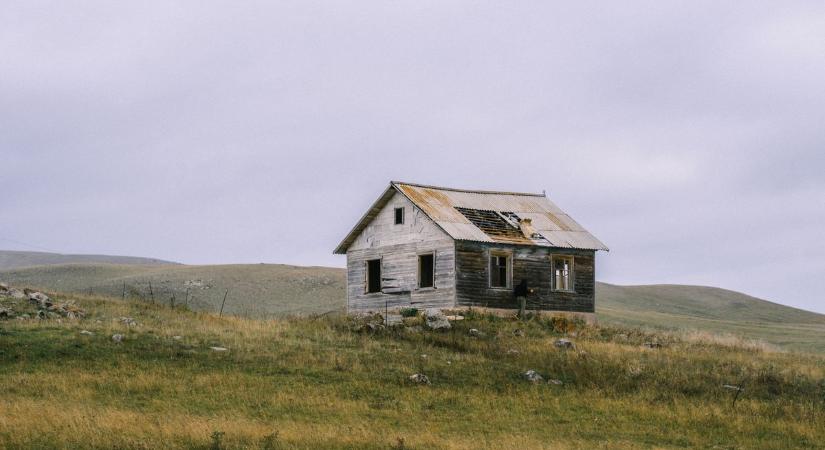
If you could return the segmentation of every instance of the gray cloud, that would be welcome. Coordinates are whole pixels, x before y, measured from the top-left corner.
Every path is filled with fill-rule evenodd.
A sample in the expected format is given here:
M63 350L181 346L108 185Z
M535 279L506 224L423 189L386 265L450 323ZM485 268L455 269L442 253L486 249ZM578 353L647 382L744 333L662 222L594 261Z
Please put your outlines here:
M464 187L546 192L613 249L599 259L601 279L620 283L702 283L731 288L792 305L824 311L821 274L825 272L825 156L822 124L825 113L825 8L818 2L756 2L744 7L713 2L554 3L402 2L244 2L39 3L6 1L0 7L0 141L4 178L0 204L0 237L60 251L147 255L194 263L249 262L343 265L330 251L391 179ZM19 244L0 240L6 248L24 248Z

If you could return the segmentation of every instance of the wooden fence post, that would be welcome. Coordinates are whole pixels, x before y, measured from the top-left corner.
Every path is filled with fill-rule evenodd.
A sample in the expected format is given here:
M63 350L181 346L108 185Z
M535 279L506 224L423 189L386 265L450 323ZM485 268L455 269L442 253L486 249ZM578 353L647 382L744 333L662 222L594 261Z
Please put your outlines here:
M227 288L221 305L221 306L219 314L219 318L220 316L221 318L225 303L228 294L228 290Z

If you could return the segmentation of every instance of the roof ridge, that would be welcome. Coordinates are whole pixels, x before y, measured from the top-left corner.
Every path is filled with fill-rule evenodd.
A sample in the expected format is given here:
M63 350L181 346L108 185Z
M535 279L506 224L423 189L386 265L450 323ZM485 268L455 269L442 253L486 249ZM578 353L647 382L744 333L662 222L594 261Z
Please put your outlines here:
M446 187L404 182L400 181L391 181L390 184L394 186L399 185L404 185L425 188L449 191L482 194L512 195L521 196L542 197L546 197L546 194L542 193L529 193L519 192L497 191L475 190Z

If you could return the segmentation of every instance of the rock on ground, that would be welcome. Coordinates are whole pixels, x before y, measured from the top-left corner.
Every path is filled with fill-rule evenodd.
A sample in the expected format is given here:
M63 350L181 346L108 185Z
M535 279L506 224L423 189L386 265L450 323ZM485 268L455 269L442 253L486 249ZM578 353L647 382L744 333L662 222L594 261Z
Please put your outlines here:
M409 378L410 381L417 384L427 384L427 385L431 384L430 380L429 379L426 375L418 373L411 375Z
M114 334L113 336L112 334L112 339L115 343L119 343L123 341L124 336L121 334Z
M435 330L447 330L451 328L449 321L446 316L440 310L433 308L425 310L425 322L428 328Z
M53 304L50 298L46 295L40 292L32 292L28 294L29 301L34 304L39 308L44 309L50 308Z
M228 351L228 349L224 347L222 347L214 346L209 348L212 350L218 352L224 352Z
M543 377L534 370L527 370L523 375L524 379L532 383L537 383L543 381Z
M575 348L575 344L569 340L567 339L561 338L557 340L556 340L554 344L557 348L569 349L573 349Z

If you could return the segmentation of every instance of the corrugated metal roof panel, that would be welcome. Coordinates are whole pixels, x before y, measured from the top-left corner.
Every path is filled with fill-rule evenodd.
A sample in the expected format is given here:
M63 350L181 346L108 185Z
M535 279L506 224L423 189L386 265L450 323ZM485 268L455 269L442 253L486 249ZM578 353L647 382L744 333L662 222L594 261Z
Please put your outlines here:
M397 182L391 183L408 197L451 236L455 239L485 242L506 242L493 236L489 236L471 223L466 217L456 210L456 207L488 211L513 212L521 218L530 218L535 229L546 238L550 245L537 239L533 245L549 245L568 248L607 250L606 246L593 236L543 194L462 190Z
M596 250L608 250L606 246L593 236L543 194L463 190L399 182L391 182L390 190L396 189L408 198L453 239L487 242L515 243L502 237L490 236L474 225L456 207L486 211L511 212L523 219L531 218L534 229L547 239L547 243L539 239L533 240L533 245ZM351 243L387 201L389 192L385 192L338 247L335 253L343 253Z

